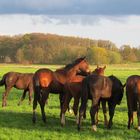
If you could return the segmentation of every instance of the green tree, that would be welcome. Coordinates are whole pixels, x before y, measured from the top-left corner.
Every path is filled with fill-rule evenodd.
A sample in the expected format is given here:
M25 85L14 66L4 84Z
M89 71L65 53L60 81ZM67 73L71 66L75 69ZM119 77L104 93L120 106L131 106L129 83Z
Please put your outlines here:
M108 51L109 63L112 64L116 64L121 63L122 59L120 53L112 51Z

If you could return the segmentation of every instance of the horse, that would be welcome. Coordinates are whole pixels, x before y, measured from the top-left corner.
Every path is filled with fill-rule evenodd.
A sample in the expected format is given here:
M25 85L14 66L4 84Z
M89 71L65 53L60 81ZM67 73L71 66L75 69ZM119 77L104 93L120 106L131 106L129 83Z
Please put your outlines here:
M116 76L112 75L108 77L112 82L112 86L111 97L107 98L101 98L99 102L100 104L100 102L102 103L102 107L104 116L104 122L105 126L106 126L110 129L112 127L113 123L114 122L112 122L115 110L116 105L120 105L121 101L123 97L124 90L125 84L123 85L121 82ZM106 102L108 103L109 111L109 122L108 124L107 115ZM98 110L97 113L96 123L98 123Z
M98 110L98 103L101 98L107 98L111 97L112 83L112 81L107 77L100 75L94 75L94 74L87 76L82 82L82 86L81 99L81 103L79 111L79 118L77 127L79 131L81 127L81 121L83 116L86 109L86 107L88 99L91 99L92 101L92 105L90 111L91 120L92 124L92 129L93 131L97 131L96 123L95 119L95 115Z
M139 132L140 130L140 76L138 75L131 75L133 76L129 76L126 81L126 95L127 99L128 115L128 129L130 129L131 123L133 126L133 112L136 111L137 111L138 125L137 129L138 129Z
M0 82L0 86L6 85L5 86L5 92L3 93L2 102L2 107L6 106L7 104L7 97L9 93L12 88L12 87L16 87L15 88L24 90L23 94L18 104L19 106L24 99L26 95L27 90L29 93L29 104L31 104L33 89L33 84L32 80L33 76L33 73L25 73L13 72L9 72L5 74L4 74L1 81Z
M75 81L73 78L73 82L68 82L64 85L63 94L64 92L63 105L61 109L61 115L62 113L61 120L61 125L64 126L65 124L65 113L66 111L69 107L70 100L71 100L73 96L74 100L74 103L73 108L74 114L76 117L76 123L78 119L77 113L78 111L79 102L81 94L82 84L82 82L85 77L82 76L80 80L78 82L77 77L75 77ZM99 67L98 64L96 68L92 73L92 74L99 75L104 75L104 71L106 67L107 66L101 67ZM85 116L84 117L85 119Z
M80 75L75 75L80 72L78 71L85 72L89 73L89 66L88 62L87 62L85 57L83 57L76 59L73 63L66 65L64 68L58 69L54 72L51 70L46 68L40 69L36 71L33 77L34 93L33 110L33 116L32 120L34 124L36 121L36 113L35 113L37 105L37 102L39 102L41 109L42 116L42 120L46 123L46 117L44 109L45 103L48 98L50 92L53 93L59 93L60 105L61 109L62 107L63 91L63 87L65 83L69 81L69 82L73 80L75 76L77 76L77 78L81 78L81 76ZM60 115L61 117L61 114Z

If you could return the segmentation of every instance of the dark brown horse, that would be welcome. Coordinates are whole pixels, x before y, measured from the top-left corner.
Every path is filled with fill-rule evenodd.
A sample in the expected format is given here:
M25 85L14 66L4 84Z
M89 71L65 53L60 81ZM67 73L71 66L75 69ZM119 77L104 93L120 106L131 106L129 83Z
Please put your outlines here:
M37 106L37 102L39 102L41 108L42 116L43 121L46 122L46 116L44 110L45 103L47 99L50 92L53 93L59 93L60 95L60 104L62 108L63 91L63 87L66 82L71 82L74 78L76 75L78 79L80 76L75 74L79 73L79 71L84 72L89 72L89 66L85 58L85 57L75 60L72 64L69 64L67 65L63 68L59 69L54 72L49 69L39 69L39 70L35 72L33 79L34 91L33 111L33 123L37 122L36 121L36 116L35 111Z
M137 111L138 125L138 131L140 131L140 76L138 75L133 75L129 77L128 76L126 83L126 93L127 99L128 115L128 128L129 130L132 123L133 125L133 112L136 111Z
M103 98L107 98L111 97L112 83L112 82L108 77L97 75L92 75L88 76L84 79L82 83L83 85L82 84L81 101L81 105L79 111L79 117L78 126L78 130L80 130L81 126L81 121L83 116L86 109L86 107L88 99L91 99L92 101L92 105L90 111L91 119L92 123L92 127L93 131L96 131L96 126L95 115L98 110L98 104L100 99Z
M0 86L5 85L5 92L3 93L2 104L3 107L7 105L7 97L9 93L12 88L12 87L16 87L15 88L24 90L23 94L20 100L19 104L23 101L26 95L27 90L29 93L29 104L31 104L31 100L33 91L33 84L32 80L33 76L33 73L25 73L13 72L9 72L5 74L4 75L1 81L0 82Z
M112 82L112 88L111 97L107 98L101 98L100 101L102 103L102 107L104 116L104 122L105 126L108 126L106 127L111 128L113 124L113 122L112 122L115 110L116 105L119 105L121 102L123 96L125 84L123 85L120 80L116 77L112 75L113 76L109 76L109 78ZM109 124L108 122L107 115L106 102L108 103L109 111ZM95 118L97 119L96 121L98 122L98 120L97 118L99 117ZM96 114L98 115L98 113Z
M72 98L73 96L74 100L74 104L73 107L74 115L77 116L77 117L76 121L78 119L77 113L79 104L79 100L81 96L82 82L85 77L83 76L81 76L81 80L79 77L78 81L76 76L74 80L73 78L73 82L67 82L64 86L64 100L63 98L64 102L61 110L62 117L61 115L61 124L62 126L65 125L65 113L69 106L70 101ZM105 65L103 68L98 66L97 67L92 73L96 75L104 75L104 71L106 67Z

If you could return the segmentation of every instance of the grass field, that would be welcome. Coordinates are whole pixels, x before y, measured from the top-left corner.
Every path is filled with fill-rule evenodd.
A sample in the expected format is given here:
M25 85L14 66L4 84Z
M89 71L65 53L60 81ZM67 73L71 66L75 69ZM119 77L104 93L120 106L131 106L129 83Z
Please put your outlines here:
M126 97L125 92L121 105L116 107L115 115L113 120L114 124L111 130L106 129L103 124L103 115L100 109L99 117L100 121L98 127L98 132L91 132L91 125L89 111L89 107L87 113L87 119L83 121L82 125L82 129L79 133L77 130L77 127L75 123L75 118L72 114L66 113L66 123L65 127L61 127L60 122L59 115L60 111L59 106L59 99L58 95L50 94L49 102L45 109L46 109L47 122L48 123L44 124L41 119L40 107L38 105L37 112L37 123L33 126L32 119L32 105L28 105L28 98L23 102L21 106L16 106L22 93L22 91L13 88L8 97L8 106L4 108L1 107L2 101L2 94L4 90L4 87L0 87L0 140L29 140L27 139L33 140L33 139L37 140L41 139L42 140L52 140L56 139L61 140L82 140L80 139L87 140L93 139L110 140L140 140L140 133L136 129L137 124L137 120L135 117L134 123L134 127L130 130L127 129L127 114ZM105 73L107 76L112 74L117 76L124 84L128 76L135 74L140 74L140 64L127 64L123 65L111 65L107 66ZM46 67L54 70L61 66L57 66L51 65L52 66L41 65L25 66L21 65L5 64L0 64L0 79L3 74L9 71L26 72L35 72L38 68L42 67ZM90 100L88 104L90 108ZM94 66L91 68L93 69L96 67Z

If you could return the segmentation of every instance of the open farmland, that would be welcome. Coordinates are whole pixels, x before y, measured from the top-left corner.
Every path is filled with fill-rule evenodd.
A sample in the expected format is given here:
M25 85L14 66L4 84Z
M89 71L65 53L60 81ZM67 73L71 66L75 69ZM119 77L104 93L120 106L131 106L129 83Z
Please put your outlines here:
M23 102L21 106L16 106L22 94L22 91L13 88L10 93L7 100L8 106L3 108L1 107L2 101L2 94L4 90L4 86L0 88L0 140L21 140L32 139L51 140L55 139L66 140L66 139L73 140L79 140L83 139L90 140L88 139L115 140L122 140L126 139L133 140L135 139L140 140L140 133L136 131L137 121L136 116L134 122L134 127L130 130L127 129L127 114L126 97L125 92L121 105L117 106L115 114L113 121L114 122L113 126L111 130L107 130L104 126L103 119L103 114L100 109L99 117L100 121L98 127L98 132L92 132L91 129L90 117L89 113L90 101L89 102L87 114L87 119L83 121L82 126L82 130L79 132L77 131L77 127L75 123L75 118L73 114L66 113L66 125L61 128L59 116L60 111L59 106L59 99L58 95L50 94L48 104L45 108L46 110L47 122L48 123L44 124L41 118L40 108L38 104L37 113L37 123L33 126L32 119L32 105L28 105L28 95ZM140 63L130 64L108 65L105 71L105 75L113 75L117 76L124 84L128 76L135 74L140 74ZM25 72L23 73L30 72L34 72L41 67L46 67L54 70L62 66L46 65L35 65L29 66L31 65L23 66L25 65L4 64L0 64L0 78L2 78L3 74L10 71ZM90 68L95 69L95 65Z

